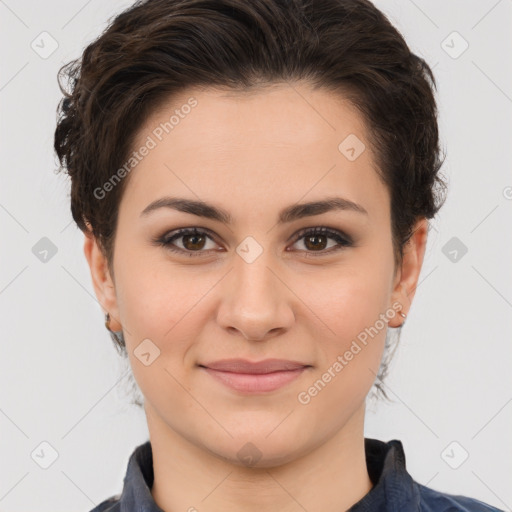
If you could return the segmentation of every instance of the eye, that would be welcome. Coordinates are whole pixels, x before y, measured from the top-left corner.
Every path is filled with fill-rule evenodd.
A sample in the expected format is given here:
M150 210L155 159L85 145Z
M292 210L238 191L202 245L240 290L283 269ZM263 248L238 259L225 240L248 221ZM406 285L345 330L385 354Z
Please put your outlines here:
M294 244L301 241L306 249L306 253L308 257L315 257L333 253L345 247L349 247L353 246L353 242L351 238L340 231L331 229L327 227L316 227L312 229L307 228L300 231L296 236ZM326 248L328 238L335 242L337 242L326 251L324 249Z
M213 235L210 231L204 228L185 228L172 232L168 233L163 236L156 239L155 243L164 247L170 251L186 255L191 257L200 255L204 252L215 250L215 243ZM307 256L315 257L330 254L345 247L349 247L353 246L353 241L349 236L339 231L326 227L316 227L314 228L305 228L295 235L294 240L294 244L300 241L303 242ZM332 246L325 250L329 239L335 242ZM209 248L207 246L208 240L214 245ZM181 247L175 243L176 239L180 241Z
M209 230L193 228L183 228L175 232L171 232L172 236L166 235L156 240L158 244L163 246L172 251L190 256L197 256L202 253L208 239L212 242L214 242L212 237L209 233ZM177 247L174 243L175 240L181 240L183 247ZM211 246L209 250L213 249Z

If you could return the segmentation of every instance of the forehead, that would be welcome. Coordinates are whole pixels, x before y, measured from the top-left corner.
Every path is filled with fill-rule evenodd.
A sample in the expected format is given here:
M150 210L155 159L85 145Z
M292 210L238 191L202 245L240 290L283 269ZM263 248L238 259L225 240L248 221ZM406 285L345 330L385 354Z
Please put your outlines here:
M366 139L366 128L359 112L349 101L340 95L324 89L313 89L305 83L275 83L246 90L203 88L192 88L173 96L159 105L142 129L140 135L148 133L162 122L167 122L175 111L180 116L172 121L172 137L179 146L197 147L199 141L220 146L226 141L230 141L230 150L236 147L247 148L256 145L267 144L273 147L288 145L298 147L305 145L309 147L316 146L321 142L332 145L341 135L351 133L358 134L361 139ZM196 105L190 108L191 101Z
M281 207L283 202L290 203L315 199L336 193L361 204L374 215L381 215L389 207L387 190L378 177L362 116L353 105L341 96L323 89L314 90L306 84L284 83L250 91L192 88L170 97L153 112L138 132L133 149L151 145L150 149L131 172L125 194L141 210L151 201L165 193L206 200L215 198L217 203L228 204L234 200L245 201L245 207L263 201L268 208Z

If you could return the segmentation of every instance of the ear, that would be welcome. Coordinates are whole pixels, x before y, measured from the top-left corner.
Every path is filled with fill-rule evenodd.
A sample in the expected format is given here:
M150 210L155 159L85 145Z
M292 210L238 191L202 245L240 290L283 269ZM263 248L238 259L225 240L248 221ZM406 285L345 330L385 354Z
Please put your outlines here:
M422 218L416 222L413 230L413 234L405 246L403 260L401 267L397 272L394 288L392 295L392 303L399 302L402 306L401 312L408 314L415 294L417 285L423 262L427 242L428 228L428 219ZM398 314L388 323L392 327L400 327L405 319Z
M110 274L106 257L103 253L95 237L89 233L85 233L84 252L89 265L95 293L104 312L110 314L110 328L114 331L120 331L121 329L119 318L117 299L115 292L115 285L112 277Z

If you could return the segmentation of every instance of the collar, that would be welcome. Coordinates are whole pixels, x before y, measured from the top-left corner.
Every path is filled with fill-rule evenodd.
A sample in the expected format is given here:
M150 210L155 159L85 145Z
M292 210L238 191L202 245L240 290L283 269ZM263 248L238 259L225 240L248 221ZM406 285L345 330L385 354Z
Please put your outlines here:
M347 512L387 511L408 510L420 510L420 495L416 483L406 469L405 453L401 441L395 439L387 442L369 438L364 438L366 461L369 477L373 484L373 488L359 501L352 506Z
M366 512L378 510L382 512L401 510L419 510L420 496L417 486L406 470L405 455L402 444L398 439L385 442L376 439L364 438L366 460L369 477L373 484L373 488L359 501L352 506L347 512ZM151 494L151 488L154 480L152 450L150 440L136 448L130 457L121 495L111 499L111 504L116 503L120 507L111 508L120 512L164 512L155 502ZM101 508L106 511L110 509Z

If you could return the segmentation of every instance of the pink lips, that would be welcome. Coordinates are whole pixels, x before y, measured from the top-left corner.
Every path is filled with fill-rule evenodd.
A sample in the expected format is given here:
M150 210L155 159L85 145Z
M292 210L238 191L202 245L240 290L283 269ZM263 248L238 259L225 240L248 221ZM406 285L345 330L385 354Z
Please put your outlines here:
M200 366L210 375L234 390L246 393L255 393L272 391L282 387L296 378L310 365L294 361L275 359L269 359L258 362L252 362L241 359L228 359L205 364Z

